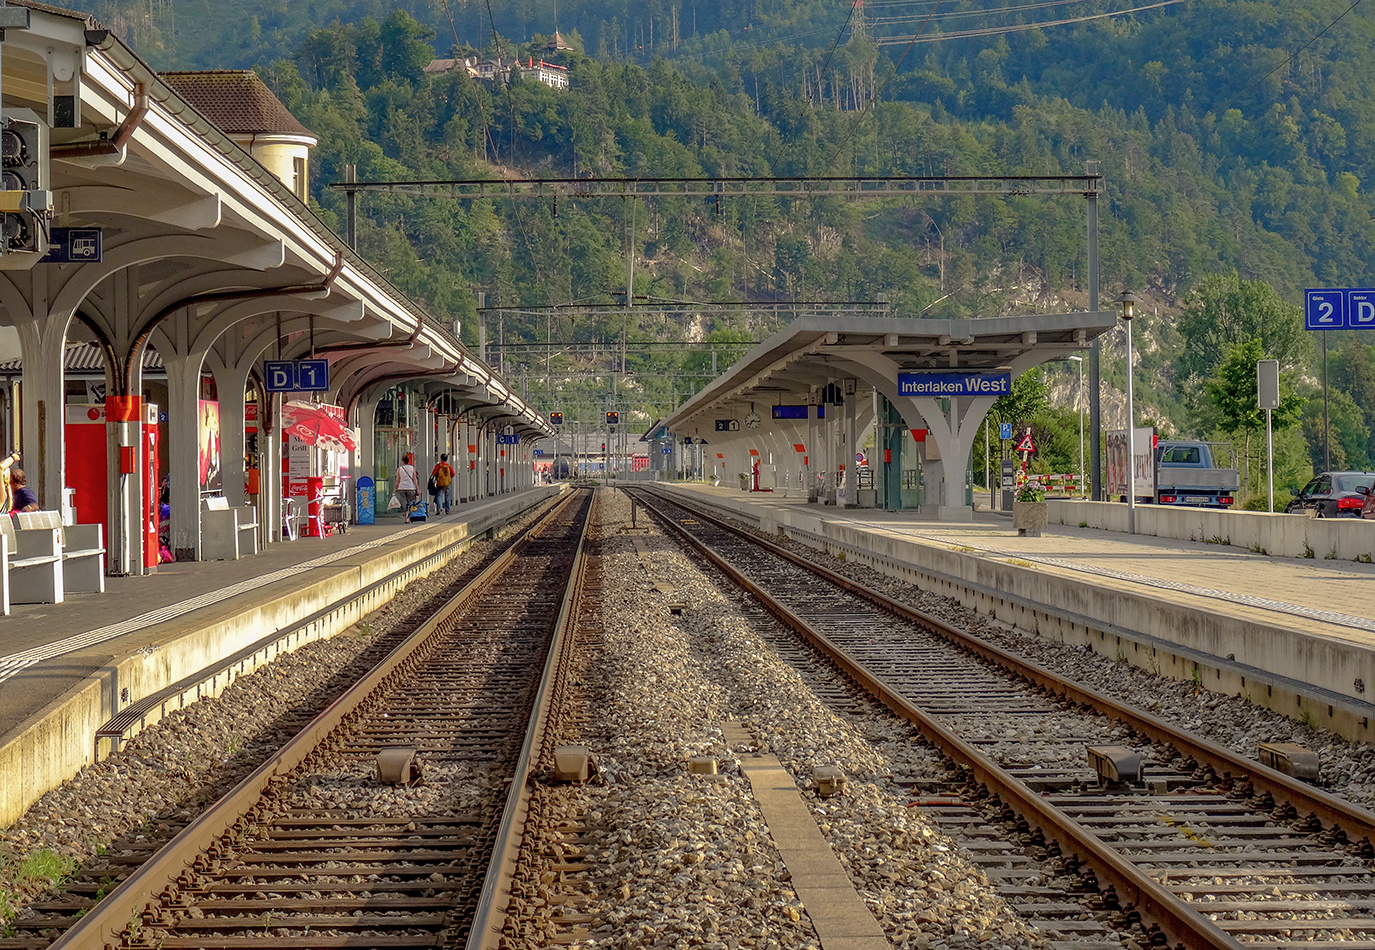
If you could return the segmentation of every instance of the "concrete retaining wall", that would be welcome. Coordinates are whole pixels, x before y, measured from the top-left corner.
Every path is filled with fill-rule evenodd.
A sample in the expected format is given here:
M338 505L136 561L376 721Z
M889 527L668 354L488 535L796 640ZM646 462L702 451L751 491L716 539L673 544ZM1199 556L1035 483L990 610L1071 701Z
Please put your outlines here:
M660 487L730 513L770 534L781 535L954 599L1034 637L1090 649L1149 671L1233 695L1359 741L1375 741L1375 705L1357 695L1354 682L1375 683L1375 651L1360 643L1313 635L1285 624L1285 618L1256 609L1218 603L1197 607L1138 593L1095 576L1073 576L1042 569L1030 561L1000 558L964 548L883 534L842 521L825 520L815 508L800 506L772 510L735 499L665 485ZM1095 507L1125 510L1124 506L1104 504Z
M1136 507L1136 534L1230 545L1273 556L1287 557L1371 561L1375 556L1375 521L1355 519L1319 519L1293 514L1140 505ZM1050 523L1071 526L1081 526L1125 533L1128 529L1128 509L1124 503L1082 501L1065 499L1047 499L1047 509Z
M11 825L45 792L61 784L96 759L95 732L128 705L219 664L276 631L283 631L282 650L341 632L374 610L408 583L437 569L452 552L490 534L563 490L557 487L531 489L518 495L491 500L473 512L473 520L390 541L326 567L310 569L308 576L286 580L241 597L207 607L166 624L166 637L134 654L117 657L82 683L63 694L0 742L0 824ZM234 676L221 675L208 685L203 694L217 694ZM357 594L375 583L380 585L361 598ZM297 634L291 631L305 621L310 621Z

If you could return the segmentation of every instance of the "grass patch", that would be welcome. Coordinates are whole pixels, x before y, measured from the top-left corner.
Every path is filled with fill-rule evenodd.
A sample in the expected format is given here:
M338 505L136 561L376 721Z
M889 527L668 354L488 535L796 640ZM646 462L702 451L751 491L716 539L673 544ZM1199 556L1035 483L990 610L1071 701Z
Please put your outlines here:
M15 881L21 885L39 881L55 885L65 880L75 872L79 865L77 860L46 848L41 848L26 855L15 869Z
M1028 568L1034 568L1037 566L1032 562L1015 558L1008 559L1008 563L1017 566Z

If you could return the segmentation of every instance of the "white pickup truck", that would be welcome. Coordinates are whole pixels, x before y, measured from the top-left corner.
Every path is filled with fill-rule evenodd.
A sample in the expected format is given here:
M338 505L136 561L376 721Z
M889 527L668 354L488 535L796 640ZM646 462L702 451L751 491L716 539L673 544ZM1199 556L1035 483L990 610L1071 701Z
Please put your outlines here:
M1138 428L1135 435L1135 471L1134 494L1139 502L1167 505L1226 509L1234 506L1239 485L1239 474L1236 468L1218 468L1219 457L1232 453L1229 445L1196 441L1155 441L1153 430ZM1126 462L1127 452L1125 431L1107 432L1108 464L1105 476L1105 488L1108 496L1125 500L1128 491Z

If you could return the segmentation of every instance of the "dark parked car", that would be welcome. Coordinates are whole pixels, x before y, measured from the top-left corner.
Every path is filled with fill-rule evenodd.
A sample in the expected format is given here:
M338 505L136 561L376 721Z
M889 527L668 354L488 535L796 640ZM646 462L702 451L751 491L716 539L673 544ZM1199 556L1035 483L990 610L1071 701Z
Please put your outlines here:
M1285 511L1289 513L1308 513L1315 517L1327 518L1344 517L1360 518L1370 492L1375 486L1375 472L1324 472L1311 480L1286 507Z

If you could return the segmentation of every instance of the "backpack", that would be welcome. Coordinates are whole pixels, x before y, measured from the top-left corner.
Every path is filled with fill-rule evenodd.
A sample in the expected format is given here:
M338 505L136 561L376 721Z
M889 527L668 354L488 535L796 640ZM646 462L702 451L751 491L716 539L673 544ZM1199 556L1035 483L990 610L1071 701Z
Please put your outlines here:
M441 462L436 468L431 480L433 484L441 488L448 487L452 480L453 474L453 469L447 462Z

